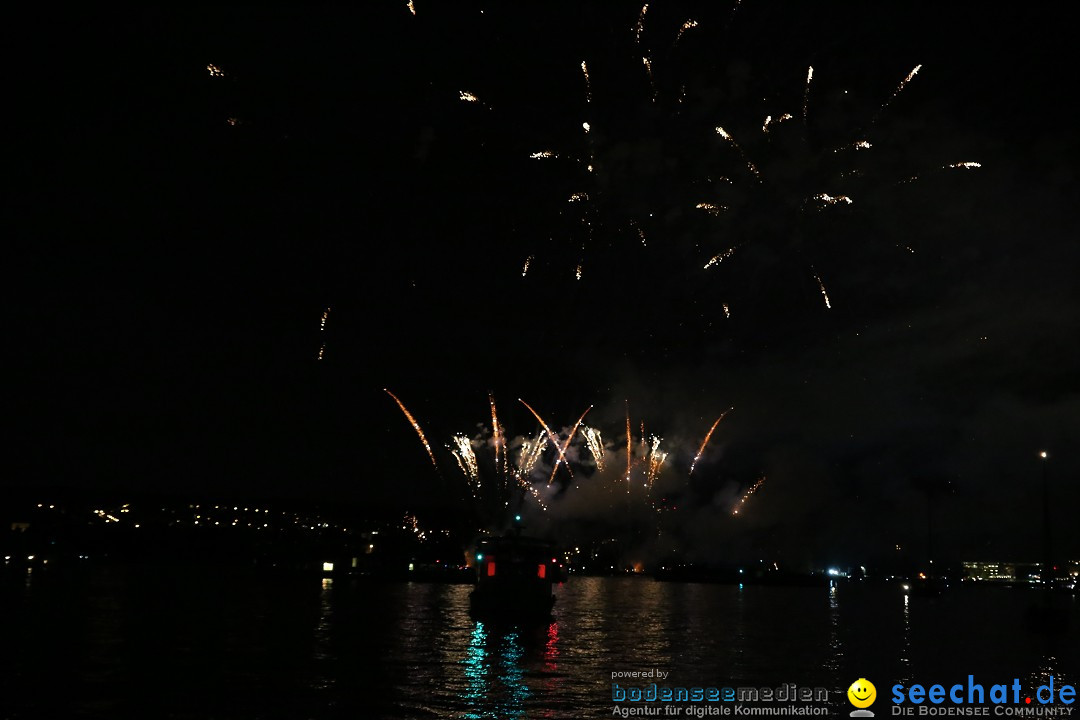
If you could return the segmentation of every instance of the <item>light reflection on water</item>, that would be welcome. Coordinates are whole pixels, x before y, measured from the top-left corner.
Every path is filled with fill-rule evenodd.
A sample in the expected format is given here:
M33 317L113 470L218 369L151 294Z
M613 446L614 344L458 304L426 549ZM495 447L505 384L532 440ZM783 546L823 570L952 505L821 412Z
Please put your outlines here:
M366 718L571 718L611 714L611 672L659 670L670 674L663 684L689 686L777 686L784 682L842 692L855 678L869 677L884 695L893 683L953 683L972 674L990 684L1018 677L1029 691L1050 680L1076 685L1080 663L1080 604L1072 600L1072 636L1041 636L1028 633L1023 620L1032 595L1003 588L961 588L940 598L908 597L895 588L852 585L801 588L664 583L642 578L576 578L557 588L556 621L534 627L481 623L469 617L468 586L412 583L360 583L347 579L269 578L243 573L180 573L116 568L91 570L77 577L35 572L28 592L22 575L0 585L0 635L6 642L0 665L0 693L14 718L68 715L144 718L151 707L154 715L181 718L361 717ZM646 685L655 679L615 680L625 685Z

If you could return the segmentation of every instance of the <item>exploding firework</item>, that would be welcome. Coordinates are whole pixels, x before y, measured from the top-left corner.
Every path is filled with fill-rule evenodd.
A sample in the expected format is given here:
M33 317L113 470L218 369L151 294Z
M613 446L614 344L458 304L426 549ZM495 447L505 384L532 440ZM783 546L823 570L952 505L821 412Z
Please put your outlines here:
M479 485L479 469L476 456L472 446L471 439L464 435L460 434L453 437L453 447L451 451L458 463L459 467L469 480L475 485Z
M559 449L559 459L553 467L551 475L548 481L548 485L552 484L555 478L556 473L560 463L564 463L572 476L573 474L566 460L566 453L572 441L586 414L593 408L591 404L582 414L572 428L568 435L566 440Z
M586 426L581 427L582 434L598 471L604 471L604 466L605 449L603 444L600 430Z

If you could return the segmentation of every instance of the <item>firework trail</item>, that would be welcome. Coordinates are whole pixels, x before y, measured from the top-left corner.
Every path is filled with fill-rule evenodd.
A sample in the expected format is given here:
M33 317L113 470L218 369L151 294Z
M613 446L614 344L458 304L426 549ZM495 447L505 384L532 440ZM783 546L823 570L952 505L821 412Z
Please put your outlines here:
M771 115L767 116L763 122L762 129L762 133L768 134L770 125L774 124L778 124L787 120L793 119L793 116L789 113L784 113L784 114L774 119Z
M719 217L726 208L722 206L714 205L716 204L702 202L697 204L694 208L704 210L714 217Z
M325 342L321 344L317 354L317 360L321 361L325 358L326 344Z
M416 11L415 6L413 0L408 0L407 5L407 7L410 12L413 16L416 16Z
M632 435L629 410L628 405L628 401L626 401L626 435L627 439L626 444L626 460L627 458L626 475L627 492L629 495L630 489L630 485L632 462Z
M713 423L700 446L698 451L693 460L687 477L692 476L696 465L700 459L713 433L718 425L731 410L731 409L722 413Z
M751 496L764 484L766 477L762 476L743 494L738 502L732 510L732 515L735 516L739 515L743 506L749 498Z
M803 116L804 123L806 122L808 115L808 108L810 91L813 74L813 66L808 66L806 82L804 93Z
M551 443L558 452L559 456L556 462L556 467L560 461L565 463L568 471L573 475L563 451L560 447L557 436L553 433L545 422L537 412L527 403L523 399L519 398L519 400L536 418L546 432Z
M529 270L531 264L534 259L534 255L530 255L525 260L522 272L522 277L526 277Z
M674 43L676 46L686 31L692 28L698 27L699 23L689 18L686 22L684 22L677 33Z
M327 324L329 315L331 308L327 307L322 314L320 322L320 331L325 331Z
M705 264L703 269L708 269L715 265L719 265L722 261L727 259L733 255L737 248L733 247L722 253L718 254L713 257Z
M635 34L635 41L640 44L642 35L644 31L644 22L649 5L645 4L640 11L637 22L633 28L632 28Z
M438 466L430 446L419 424L412 415L399 398L388 389L384 388L384 390L397 404L405 416L416 432L424 447L427 452L434 467L438 470Z
M569 465L565 458L565 453L572 441L586 414L594 407L591 404L582 414L571 430L565 442L559 450L560 459L555 463L547 485L551 485L554 480L560 462L565 463L569 472L570 470ZM574 474L570 472L571 476Z
M909 74L902 80L891 96L886 101L876 113L871 121L871 125L875 124L877 120L880 116L918 73L922 67L922 63L913 68Z
M748 158L742 148L726 130L720 126L715 126L715 132L732 145L738 152L746 164L748 168L759 181L763 180L760 172L756 166Z
M586 444L595 462L598 471L603 471L604 467L604 448L600 431L587 426L582 426L581 431L586 440Z
M831 303L824 284L820 277L816 274L813 276L818 283L820 291L823 297L825 305L827 309L831 309Z
M583 60L581 63L581 68L583 75L585 84L586 100L587 103L591 103L592 99L591 86L589 74L586 62Z
M498 420L495 401L493 395L489 393L489 401L491 413L493 430L493 445L495 453L495 461L496 473L505 476L507 463L506 456L506 451L504 447L504 440L501 427ZM500 455L502 459L502 468L500 471Z

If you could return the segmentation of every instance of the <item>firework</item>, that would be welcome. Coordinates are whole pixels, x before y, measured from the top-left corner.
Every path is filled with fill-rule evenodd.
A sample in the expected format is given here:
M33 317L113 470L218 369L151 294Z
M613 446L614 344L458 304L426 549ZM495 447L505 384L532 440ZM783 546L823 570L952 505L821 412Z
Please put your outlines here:
M498 420L495 401L493 395L489 393L489 402L490 406L493 430L493 445L495 453L495 462L496 472L500 474L500 455L502 459L502 474L505 474L506 458L505 454L504 441L501 428Z
M325 331L328 320L328 318L331 308L327 307L323 312L321 317L320 324L320 331Z
M531 263L534 259L534 255L530 255L525 259L522 272L522 277L526 276L530 268Z
M746 501L764 484L766 477L762 476L751 485L743 494L732 510L732 515L735 516L739 515Z
M323 360L325 356L326 346L325 342L321 344L317 354L317 360Z
M532 159L551 159L558 158L558 156L555 152L551 151L538 151L540 152L531 153L529 157Z
M630 493L630 483L632 463L632 434L630 422L630 417L628 405L628 401L626 401L626 459L627 463L626 468L626 473L627 493Z
M632 28L635 34L635 39L640 44L642 35L644 31L644 21L648 8L648 4L644 4L639 14L637 22L633 28Z
M220 67L214 64L207 64L206 68L208 72L210 77L224 77L225 75L224 71L222 71Z
M689 19L685 22L684 22L677 33L676 38L673 44L678 44L682 37L684 33L688 30L692 28L698 27L698 23L691 19Z
M813 66L808 66L805 89L804 92L803 115L804 123L808 116L808 109L810 89L813 76Z
M545 444L545 433L541 431L534 440L527 439L523 441L519 455L517 473L518 482L526 481L532 473L542 454Z
M705 436L701 444L697 453L694 458L689 471L688 477L692 474L698 461L701 457L712 435L716 428L726 415L732 410L730 409L722 413L714 422ZM727 307L725 304L725 314L727 314Z
M410 12L413 16L416 16L416 12L415 5L413 0L408 0L407 7Z
M603 471L604 467L604 448L601 436L601 432L597 429L586 426L582 426L581 431L598 471Z
M472 93L467 91L461 90L459 93L459 99L464 102L480 103L479 99L476 95Z
M583 60L581 63L581 68L585 82L586 102L591 103L592 99L590 79L586 62Z
M565 457L564 452L560 447L557 436L552 432L546 423L536 411L527 403L522 399L518 399L536 418L546 432L549 440L558 452L559 456L556 462L556 466L560 462L566 463L567 469L573 474Z
M790 113L786 113L774 119L771 115L767 116L763 122L762 128L762 132L767 134L769 131L769 126L773 124L778 124L787 120L793 119L793 117Z
M818 277L815 273L814 277L817 282L819 286L820 291L823 297L825 305L827 309L831 309L831 302L829 297L825 286L819 275Z
M719 206L711 203L702 202L697 204L694 208L704 210L714 217L718 217L727 209L723 206Z
M746 155L741 147L727 131L722 126L715 126L715 132L732 145L739 153L748 168L757 179L761 182L762 178L760 171Z
M566 462L565 453L572 441L586 414L594 407L591 404L582 414L572 428L566 440L559 450L560 459L555 463L547 485L551 485L554 480L560 462L565 463L569 472L570 470L568 462ZM570 472L571 476L574 474Z
M431 448L419 424L400 399L388 389L384 388L384 390L397 404L405 416L416 432L428 455L433 465L437 470L438 466Z
M668 453L658 450L663 439L655 436L652 439L647 455L647 479L646 486L651 489L653 486L668 455Z
M880 116L892 102L906 87L922 68L921 63L913 68L907 76L900 83L886 102L881 107L872 119L871 124L874 124Z
M453 437L453 441L455 448L450 449L463 473L478 489L479 487L479 470L476 456L470 440L466 435L460 434Z
M704 269L708 269L713 266L719 264L734 254L737 248L733 247L724 252L716 255L709 260L704 266Z

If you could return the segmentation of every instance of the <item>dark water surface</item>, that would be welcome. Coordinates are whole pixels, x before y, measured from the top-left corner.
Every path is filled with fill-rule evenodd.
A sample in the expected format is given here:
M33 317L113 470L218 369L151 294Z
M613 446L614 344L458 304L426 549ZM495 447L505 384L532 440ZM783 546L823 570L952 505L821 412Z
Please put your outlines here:
M907 597L896 587L854 585L810 588L664 583L645 578L574 578L557 589L556 621L536 628L493 626L469 618L467 585L369 582L203 569L157 569L119 566L85 568L77 572L4 573L0 587L0 718L78 717L131 718L572 718L612 716L612 672L655 669L671 673L665 684L677 686L778 686L784 683L828 688L833 717L849 713L843 692L857 677L869 678L878 688L877 716L886 717L892 684L965 682L970 673L987 686L1019 679L1029 692L1053 675L1056 683L1077 684L1080 665L1080 600L1069 599L1072 632L1032 633L1025 624L1026 609L1039 597L1031 590L960 586L939 598ZM650 680L616 680L644 686Z

